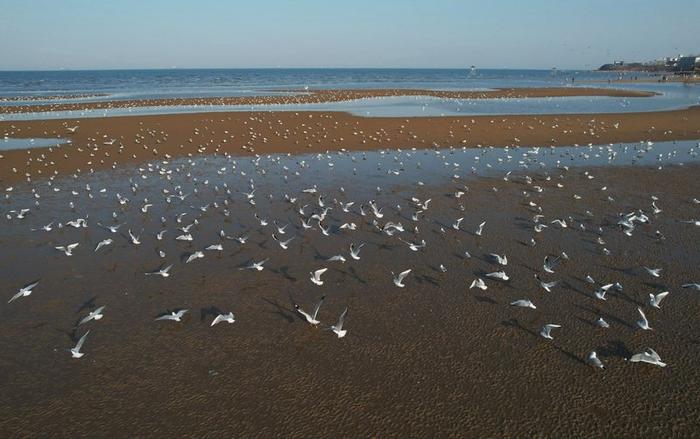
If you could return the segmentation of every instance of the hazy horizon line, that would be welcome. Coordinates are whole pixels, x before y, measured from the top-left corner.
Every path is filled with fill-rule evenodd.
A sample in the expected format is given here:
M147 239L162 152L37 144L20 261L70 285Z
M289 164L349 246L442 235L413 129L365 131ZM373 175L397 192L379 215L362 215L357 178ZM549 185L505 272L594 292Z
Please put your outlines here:
M408 67L386 66L379 67L375 66L366 67L362 66L315 66L305 67L269 66L259 67L255 66L249 67L184 67L174 66L172 67L123 67L118 68L110 67L99 68L101 67L53 68L0 68L0 72L51 72L74 71L133 71L156 70L470 70L471 66L449 67ZM582 67L578 68L566 67L567 68L551 67L494 67L488 66L482 67L474 66L475 70L522 70L545 71L557 70L560 71L597 71L597 68Z

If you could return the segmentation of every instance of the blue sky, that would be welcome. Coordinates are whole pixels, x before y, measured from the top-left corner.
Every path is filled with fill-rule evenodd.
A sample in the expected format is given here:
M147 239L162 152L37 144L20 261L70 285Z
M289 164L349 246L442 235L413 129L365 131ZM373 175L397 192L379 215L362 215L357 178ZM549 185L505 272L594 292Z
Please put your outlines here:
M158 0L0 0L0 71L9 69L223 67L462 67L474 64L481 68L594 68L613 59L646 60L679 53L700 52L700 34L697 30L700 13L700 0L672 0L665 2L641 0L492 0L488 1L448 0L415 1L407 0L292 1Z

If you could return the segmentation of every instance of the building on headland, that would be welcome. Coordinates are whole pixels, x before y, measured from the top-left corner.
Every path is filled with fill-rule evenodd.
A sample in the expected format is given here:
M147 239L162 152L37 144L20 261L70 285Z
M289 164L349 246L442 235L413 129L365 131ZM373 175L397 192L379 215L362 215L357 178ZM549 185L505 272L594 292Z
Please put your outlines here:
M613 63L605 64L599 68L599 70L610 71L639 71L665 73L665 72L684 75L695 74L700 71L700 56L692 55L684 55L680 55L647 62L635 62L613 61Z

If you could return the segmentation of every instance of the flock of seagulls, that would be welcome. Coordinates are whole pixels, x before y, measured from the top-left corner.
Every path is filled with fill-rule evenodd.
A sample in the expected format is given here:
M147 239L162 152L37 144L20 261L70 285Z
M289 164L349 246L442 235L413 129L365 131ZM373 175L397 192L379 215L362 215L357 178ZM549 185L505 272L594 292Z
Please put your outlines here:
M443 168L456 188L446 196L459 216L438 226L430 217L432 198L411 197L403 204L382 203L381 198L387 188L377 187L374 196L353 200L342 186L336 194L315 184L277 198L260 187L255 180L265 180L274 171L282 188L292 180L298 180L314 166L331 173L339 160L349 158L353 176L358 174L357 163L368 161L368 155L343 152L298 157L295 170L285 156L259 156L243 159L227 155L217 159L217 168L201 174L199 160L192 157L175 161L163 160L139 165L128 183L129 194L108 189L94 190L77 175L66 179L49 178L26 188L33 205L10 210L6 215L8 222L23 222L41 214L42 191L69 193L67 210L81 217L52 221L46 225L36 224L26 230L52 236L68 227L106 234L93 248L80 241L53 246L62 256L71 257L80 252L103 253L120 241L134 247L154 245L159 267L143 272L143 276L167 279L175 275L179 269L161 244L167 241L190 246L191 250L180 265L195 264L232 245L245 248L253 231L270 237L278 248L261 258L251 259L239 267L240 271L261 272L276 258L276 252L287 252L305 236L344 238L337 254L325 257L325 264L348 265L362 259L367 243L352 238L359 232L372 233L413 253L423 252L430 244L425 229L433 228L444 240L452 233L467 233L477 239L498 231L490 228L477 209L466 215L470 189L465 173L477 171L489 149L475 151L471 170L453 156L461 150L466 156L470 150L452 148L447 150L382 150L376 154L378 171L385 172L387 184L411 167L422 169L421 154L432 156ZM497 158L498 163L516 162L524 175L505 174L502 179L522 186L523 207L532 213L531 238L525 245L535 249L541 236L551 230L588 231L591 225L572 218L550 218L545 214L546 206L535 196L546 190L529 172L539 170L544 156L556 152L537 148L527 149L517 158L507 147ZM632 237L641 226L652 224L663 212L663 201L654 196L648 206L620 214L616 224L591 230L596 235L601 257L612 253L606 246L606 234L618 233ZM257 226L234 236L222 229L217 242L202 244L196 232L214 214L228 219L245 216ZM508 254L488 251L485 255L494 270L478 275L463 290L477 289L484 291L511 280ZM542 277L559 275L570 259L566 252L546 255L532 285L550 295L563 288L560 279L546 280ZM624 290L620 282L600 283L588 275L585 280L591 285L591 300L607 301L609 295ZM320 311L325 299L324 294L313 307L304 309L294 302L294 311L312 327L321 326ZM386 281L398 288L406 288L416 267L398 267L397 273L387 268ZM642 362L661 367L667 366L651 347L628 358L629 362ZM544 322L538 334L549 343L567 329L559 323ZM278 203L296 216L292 221L282 217L272 218L261 206L268 203ZM7 302L16 306L34 292L41 282L35 281L20 288ZM181 323L189 310L184 308L165 312L153 318L159 322ZM336 323L326 325L338 338L345 338L348 308L344 307ZM101 305L80 319L77 327L100 321L104 316L106 305ZM323 287L327 266L309 271L309 288ZM671 290L649 293L647 307L659 310ZM538 307L529 296L508 303L524 312L538 312ZM93 199L110 200L111 218L102 218L105 212L90 212ZM81 359L89 330L83 333L70 351L72 358ZM580 153L611 157L617 154L613 147L590 147ZM639 306L636 326L643 331L653 330L644 308ZM233 312L219 313L209 326L237 322ZM594 349L584 359L593 367L602 369L606 366ZM642 265L640 269L654 279L664 279L664 269ZM570 169L566 161L576 158L563 156L554 168L564 173ZM244 188L228 185L234 175L248 183ZM690 219L678 222L688 227L700 226L700 220ZM610 324L601 316L594 323L599 328L609 328ZM451 261L443 260L437 267L440 272L446 273ZM636 151L642 155L654 150L649 143ZM683 289L700 290L699 283L685 283ZM143 231L142 224L161 228L155 233ZM12 202L14 187L5 191L6 202ZM605 188L600 188L611 204L615 201ZM461 259L468 260L473 256L466 250ZM418 180L416 187L423 190L427 184ZM658 241L663 242L663 232L656 231ZM698 148L694 146L688 154L695 156Z

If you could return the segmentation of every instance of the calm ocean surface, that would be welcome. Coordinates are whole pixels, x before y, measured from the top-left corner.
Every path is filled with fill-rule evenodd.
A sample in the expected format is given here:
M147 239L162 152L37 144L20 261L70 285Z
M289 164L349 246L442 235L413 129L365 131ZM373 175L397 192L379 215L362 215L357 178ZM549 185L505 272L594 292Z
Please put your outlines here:
M605 80L618 78L620 73L586 71L480 69L464 69L192 69L146 70L60 71L0 71L0 97L26 97L54 95L99 94L108 95L65 99L60 102L85 102L105 100L223 96L249 96L287 93L291 90L341 88L417 88L449 90L482 90L502 87L607 86L656 91L662 95L651 98L567 98L478 100L440 99L425 97L399 97L321 104L198 107L151 107L70 112L50 112L2 116L3 120L91 117L212 111L298 111L302 110L323 111L332 110L367 116L420 116L500 114L586 113L666 110L700 104L700 87L676 83L608 84ZM28 100L0 101L0 105L26 105ZM47 100L33 100L34 104L51 103ZM587 83L586 80L604 80L599 83ZM645 75L628 72L627 77Z
M467 69L174 69L168 70L36 71L0 71L0 96L31 96L51 94L76 94L105 93L124 98L202 96L233 96L274 90L310 88L395 88L467 89L500 87L552 86L570 83L572 77L579 79L601 79L616 78L616 74L586 71L516 70L493 69L471 71Z

